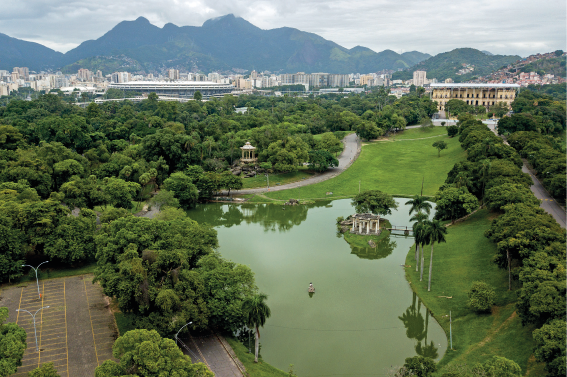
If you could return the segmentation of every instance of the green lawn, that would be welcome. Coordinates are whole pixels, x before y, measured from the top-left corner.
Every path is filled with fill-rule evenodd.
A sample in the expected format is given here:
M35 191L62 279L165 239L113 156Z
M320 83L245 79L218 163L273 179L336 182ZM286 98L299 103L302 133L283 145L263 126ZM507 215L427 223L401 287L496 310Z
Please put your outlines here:
M269 174L269 181L270 187L275 187L278 183L282 185L299 181L306 179L314 175L316 172L307 169L306 167L301 167L298 171L294 172L277 174ZM262 187L267 187L267 177L263 174L258 174L257 176L250 178L243 178L243 189L246 189Z
M424 179L424 195L432 196L445 181L447 174L456 162L465 159L465 154L456 138L449 138L445 136L428 138L447 131L441 127L435 127L427 134L421 128L408 130L395 138L399 141L379 141L363 144L362 153L351 167L338 176L323 182L298 189L293 189L267 193L267 197L283 200L300 197L306 199L349 197L356 195L359 191L359 181L361 190L379 189L392 195L406 197L420 193L422 178ZM441 157L437 157L438 151L431 145L438 140L445 140L449 148L441 152ZM406 139L421 139L419 140L404 140ZM332 195L325 194L332 191Z
M430 247L425 246L425 266L423 283L419 281L419 275L414 268L406 268L406 276L412 288L429 309L445 331L449 339L449 310L452 314L453 350L448 349L440 364L442 366L463 364L472 365L477 362L483 362L493 355L503 356L517 362L525 373L529 365L531 376L541 375L542 365L529 360L535 344L531 336L535 326L522 326L520 319L515 312L515 305L517 284L512 287L513 291L508 291L508 276L506 271L498 268L492 259L496 251L496 245L484 237L484 232L490 225L490 213L486 210L481 210L465 221L448 227L447 242L434 246L434 255L431 293L427 291L427 287ZM474 281L483 281L494 287L497 296L496 305L490 314L478 314L467 307L467 293ZM411 248L406 259L406 265L415 266L414 248ZM438 296L453 297L449 299Z
M260 358L258 363L254 363L254 353L248 353L248 349L244 345L234 338L226 337L225 338L232 348L240 361L244 364L246 371L250 377L285 377L289 375L281 370L274 367L266 363Z
M396 140L414 139L432 137L442 135L447 135L447 127L436 126L432 127L423 127L405 130L397 133L390 138ZM431 143L435 142L433 140Z

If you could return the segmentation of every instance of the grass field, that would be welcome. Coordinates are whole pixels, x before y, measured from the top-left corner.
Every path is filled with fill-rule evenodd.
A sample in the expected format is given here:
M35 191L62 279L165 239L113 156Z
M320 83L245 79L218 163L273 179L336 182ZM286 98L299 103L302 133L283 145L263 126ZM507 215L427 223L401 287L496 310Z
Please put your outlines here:
M338 176L323 182L301 188L301 198L309 199L347 197L356 195L359 191L359 181L361 191L373 189L377 189L396 196L412 196L420 192L422 179L424 179L424 195L432 196L444 182L449 171L457 161L464 160L465 154L456 138L449 138L445 136L429 137L446 134L446 129L442 127L434 127L430 130L410 129L385 141L379 141L363 144L361 154L351 167ZM275 199L284 200L298 197L299 189L291 189L264 194L268 197ZM441 157L437 157L438 151L431 145L438 140L445 140L449 148L441 152ZM332 195L325 194L332 191Z
M278 184L286 184L300 181L308 178L314 175L316 173L314 171L308 170L305 168L300 168L298 171L294 172L278 174L269 174L269 179L270 187L274 187ZM258 174L257 176L250 178L243 178L243 189L246 189L262 187L267 187L267 177L263 174Z
M226 336L225 338L232 348L240 361L244 364L246 371L250 377L285 377L290 375L266 363L261 358L258 363L254 363L254 353L248 353L247 348L237 340Z
M465 221L448 227L447 242L434 246L434 254L431 292L427 292L427 283L430 251L430 247L425 246L425 266L423 283L419 281L419 274L412 268L406 269L406 276L412 288L426 305L443 328L449 339L449 310L452 315L453 350L448 349L440 363L441 367L462 364L472 365L478 362L483 362L494 355L502 356L515 361L520 365L525 374L528 368L531 376L543 375L543 365L529 361L535 344L532 337L533 326L523 326L515 311L515 305L517 285L512 287L513 291L508 291L508 276L506 271L498 268L492 261L497 246L484 236L484 232L490 225L490 213L486 210L481 210ZM474 281L483 281L495 288L497 298L491 314L478 314L467 307L467 293ZM407 255L406 264L415 266L413 247ZM449 299L438 296L453 297Z

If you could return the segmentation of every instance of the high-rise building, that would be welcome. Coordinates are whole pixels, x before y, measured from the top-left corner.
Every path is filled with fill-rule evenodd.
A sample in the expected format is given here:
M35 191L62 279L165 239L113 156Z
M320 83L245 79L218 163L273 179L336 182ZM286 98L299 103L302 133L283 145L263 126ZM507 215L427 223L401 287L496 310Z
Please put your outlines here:
M418 70L413 72L413 85L417 86L422 87L426 84L426 71L422 71Z
M83 81L92 81L93 75L93 74L90 70L81 68L81 69L78 70L77 78Z
M179 80L179 70L175 69L169 69L168 72L168 78L172 80Z
M28 67L14 67L13 72L18 72L19 76L19 78L24 80L29 81L29 71Z

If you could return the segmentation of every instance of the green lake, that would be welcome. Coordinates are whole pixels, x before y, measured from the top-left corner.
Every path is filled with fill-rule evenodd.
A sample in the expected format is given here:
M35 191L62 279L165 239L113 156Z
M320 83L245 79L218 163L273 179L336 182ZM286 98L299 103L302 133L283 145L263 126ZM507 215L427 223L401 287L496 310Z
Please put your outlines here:
M261 355L265 361L285 371L293 364L299 377L385 375L392 366L401 366L406 358L419 354L439 360L447 348L447 339L443 330L429 314L410 288L404 274L405 257L413 242L413 238L393 235L380 241L376 248L351 248L341 235L337 237L336 218L355 213L349 200L335 200L300 206L287 206L252 204L206 204L188 212L190 217L199 222L211 224L217 230L221 254L232 261L250 266L256 277L256 282L261 291L267 294L272 314L261 331ZM403 204L408 199L397 199L400 208L387 218L392 225L409 226L409 207ZM311 298L307 291L311 281L317 292Z

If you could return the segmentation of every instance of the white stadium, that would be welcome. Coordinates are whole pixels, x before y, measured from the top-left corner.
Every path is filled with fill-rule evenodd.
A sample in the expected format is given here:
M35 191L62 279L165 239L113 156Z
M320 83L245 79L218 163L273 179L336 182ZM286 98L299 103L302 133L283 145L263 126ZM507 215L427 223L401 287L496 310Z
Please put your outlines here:
M217 96L221 97L225 94L229 94L234 90L234 86L230 84L223 84L205 81L174 81L170 82L160 81L132 81L124 83L113 83L108 86L109 89L117 89L126 92L136 92L148 94L153 92L160 96L166 96L184 98L193 98L194 94L198 91L206 98L213 96Z

